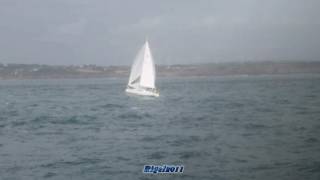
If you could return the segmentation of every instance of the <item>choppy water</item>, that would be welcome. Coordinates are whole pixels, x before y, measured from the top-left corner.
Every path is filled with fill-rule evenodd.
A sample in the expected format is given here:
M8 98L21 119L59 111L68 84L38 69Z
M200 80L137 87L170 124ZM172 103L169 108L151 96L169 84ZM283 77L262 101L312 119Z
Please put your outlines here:
M0 179L107 179L289 179L320 179L320 75L298 75L292 76L221 77L201 78L159 79L158 83L161 94L160 98L151 98L129 97L124 94L126 79L47 80L9 81L0 81ZM148 175L141 173L144 164L181 164L185 166L185 172L181 175Z

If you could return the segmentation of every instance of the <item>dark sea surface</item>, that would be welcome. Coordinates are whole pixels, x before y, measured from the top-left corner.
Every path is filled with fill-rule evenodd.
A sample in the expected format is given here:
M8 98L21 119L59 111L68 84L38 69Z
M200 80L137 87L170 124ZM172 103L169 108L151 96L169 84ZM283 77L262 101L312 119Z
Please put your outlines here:
M249 76L170 78L160 78L157 82L160 92L160 98L128 96L123 92L128 79L89 79L67 80L0 80L0 180L71 179L79 180L90 179L200 179L279 179L283 180L302 179L320 179L320 75L283 75L281 76ZM185 165L184 174L142 174L142 168L148 164L162 165L167 164Z

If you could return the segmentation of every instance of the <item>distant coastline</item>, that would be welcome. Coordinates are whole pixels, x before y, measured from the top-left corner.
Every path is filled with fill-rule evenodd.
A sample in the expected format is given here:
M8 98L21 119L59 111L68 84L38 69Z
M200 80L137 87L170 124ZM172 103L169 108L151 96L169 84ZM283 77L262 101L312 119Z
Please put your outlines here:
M217 63L200 64L180 65L158 65L156 68L158 77L173 77L196 76L213 76L236 75L252 75L285 74L317 73L320 73L320 62L301 62L297 61L293 62L286 61L284 62L239 62ZM95 65L67 66L42 65L38 64L4 64L0 63L0 80L11 79L49 79L72 78L85 78L120 77L129 77L130 66L99 66Z

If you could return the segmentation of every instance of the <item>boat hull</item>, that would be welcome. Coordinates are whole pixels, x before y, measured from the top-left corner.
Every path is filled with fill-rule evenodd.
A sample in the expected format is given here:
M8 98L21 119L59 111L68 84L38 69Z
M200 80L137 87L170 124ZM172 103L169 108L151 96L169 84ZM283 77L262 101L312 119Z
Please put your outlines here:
M126 93L137 95L145 96L158 97L159 97L159 93L157 92L149 91L145 89L128 89L128 88L124 91L126 91Z

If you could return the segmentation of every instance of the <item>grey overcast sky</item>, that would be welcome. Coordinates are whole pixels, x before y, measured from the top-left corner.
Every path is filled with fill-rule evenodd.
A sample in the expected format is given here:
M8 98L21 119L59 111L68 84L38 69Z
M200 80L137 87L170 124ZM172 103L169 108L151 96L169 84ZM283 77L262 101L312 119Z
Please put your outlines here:
M40 0L0 0L0 62L7 63L24 63L57 64L67 65L74 64L129 65L147 36L157 64L200 63L234 61L293 60L316 61L320 60L320 0L177 0Z

